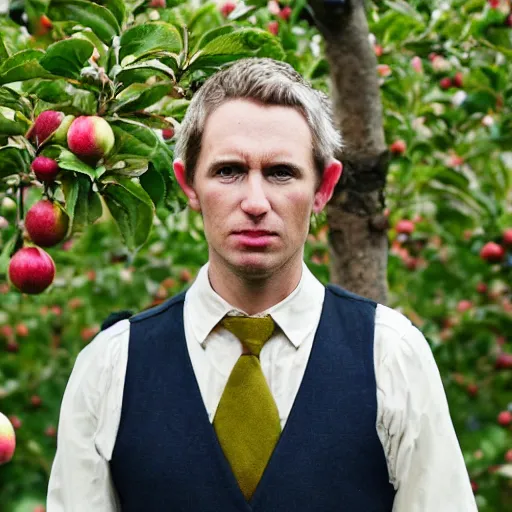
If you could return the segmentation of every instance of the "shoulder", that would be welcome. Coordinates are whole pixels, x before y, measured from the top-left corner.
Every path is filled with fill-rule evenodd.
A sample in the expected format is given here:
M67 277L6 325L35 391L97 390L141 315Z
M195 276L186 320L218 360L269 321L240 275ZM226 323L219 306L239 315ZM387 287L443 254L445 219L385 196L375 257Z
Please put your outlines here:
M91 412L95 411L98 402L111 385L114 375L123 368L123 364L126 360L130 326L129 321L125 319L99 332L91 342L79 352L74 364L65 392L66 400L70 401L82 400L85 405Z
M422 332L404 315L398 311L378 303L375 319L375 354L376 364L387 367L390 371L406 368L407 373L419 371L431 370L435 363L431 347Z
M156 317L167 312L175 307L182 305L184 303L186 292L189 290L185 290L178 294L168 299L161 304L158 305L143 311L129 318L129 323L137 323L145 320L151 318Z
M125 318L110 325L106 325L106 322L102 323L104 327L82 351L78 355L76 365L80 361L83 365L85 361L101 360L105 362L109 359L109 356L113 356L118 352L122 345L128 343L130 326L129 320Z
M331 283L327 285L327 289L332 292L335 297L340 299L344 299L368 305L375 307L376 303L372 300L368 298L358 295L343 288L338 285Z

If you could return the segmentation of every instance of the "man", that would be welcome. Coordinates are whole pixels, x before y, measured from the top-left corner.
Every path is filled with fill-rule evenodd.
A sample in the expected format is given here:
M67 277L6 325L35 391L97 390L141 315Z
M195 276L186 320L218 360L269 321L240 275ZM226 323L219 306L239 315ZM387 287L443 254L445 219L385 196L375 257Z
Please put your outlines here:
M177 512L293 511L316 512L467 512L476 510L472 490L451 419L439 373L426 339L404 316L384 306L349 293L336 286L323 287L302 261L311 214L322 210L331 197L343 167L334 157L341 145L326 97L309 86L289 65L268 59L244 59L213 75L192 99L178 135L174 172L193 209L201 213L210 256L189 289L157 307L118 322L102 331L78 356L63 398L58 434L58 447L49 483L48 512L172 511Z

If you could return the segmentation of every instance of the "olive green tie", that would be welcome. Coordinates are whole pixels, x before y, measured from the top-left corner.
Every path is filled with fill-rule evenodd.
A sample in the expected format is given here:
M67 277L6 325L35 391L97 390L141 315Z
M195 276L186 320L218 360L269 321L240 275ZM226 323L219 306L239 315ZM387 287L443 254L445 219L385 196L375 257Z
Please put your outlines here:
M219 442L237 480L240 488L246 499L250 499L258 484L281 433L279 413L261 368L259 355L264 344L271 336L276 325L270 316L260 318L248 317L226 317L219 323L235 335L249 352L241 355L231 373L219 403L213 423Z

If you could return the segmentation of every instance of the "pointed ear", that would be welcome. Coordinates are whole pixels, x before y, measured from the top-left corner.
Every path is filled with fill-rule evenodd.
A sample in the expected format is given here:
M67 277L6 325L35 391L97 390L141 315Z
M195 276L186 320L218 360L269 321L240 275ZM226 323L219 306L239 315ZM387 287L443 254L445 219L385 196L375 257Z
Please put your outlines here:
M197 194L192 187L187 184L186 180L185 167L183 162L180 158L173 161L173 167L175 175L179 184L181 188L188 198L190 207L194 210L200 212L200 206Z
M341 176L343 167L340 161L334 159L325 167L321 183L315 194L313 208L313 212L317 214L321 212L327 203L331 199L335 187Z

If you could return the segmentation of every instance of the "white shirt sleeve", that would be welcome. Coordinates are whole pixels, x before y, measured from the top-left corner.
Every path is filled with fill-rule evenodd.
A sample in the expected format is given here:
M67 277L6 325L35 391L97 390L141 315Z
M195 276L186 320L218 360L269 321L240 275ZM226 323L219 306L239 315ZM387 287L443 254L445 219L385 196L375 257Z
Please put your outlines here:
M461 449L452 422L440 374L430 347L422 334L411 322L398 312L379 305L380 311L376 318L376 333L375 354L378 402L379 408L377 430L385 451L391 482L397 491L392 512L476 512L477 508Z
M121 509L111 479L109 464L111 453L106 454L101 442L101 433L107 430L111 433L115 430L111 425L104 425L105 418L111 418L111 410L107 410L113 398L116 402L116 409L120 409L119 396L113 397L112 392L119 394L117 368L115 359L120 353L118 340L125 341L129 330L129 321L122 321L99 333L78 355L66 387L61 406L58 428L56 453L52 466L47 495L47 512L115 512Z

